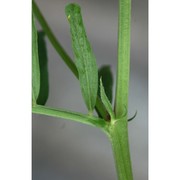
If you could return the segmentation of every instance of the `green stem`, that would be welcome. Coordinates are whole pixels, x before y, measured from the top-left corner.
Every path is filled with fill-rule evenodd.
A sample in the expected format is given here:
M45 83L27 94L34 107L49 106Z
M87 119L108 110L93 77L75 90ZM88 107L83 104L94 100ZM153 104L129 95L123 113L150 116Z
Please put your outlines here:
M118 32L118 63L117 70L116 89L116 93L115 110L116 118L120 118L123 114L126 107L127 109L128 105L128 99L129 79L130 59L130 37L131 9L131 0L119 0L119 7Z
M57 40L49 26L43 16L40 10L34 1L32 1L32 5L33 11L36 17L43 28L43 29L53 46L56 50L58 54L62 57L62 59L69 68L78 79L78 73L76 67L74 63L70 57L63 48L62 46Z
M118 62L117 71L116 86L115 109L115 119L117 120L112 120L110 128L110 137L113 149L115 162L116 162L116 167L119 180L133 180L132 168L131 165L129 145L128 136L128 126L127 113L126 109L128 108L128 96L129 82L130 60L130 34L131 12L131 0L119 0L119 6L118 29Z
M78 122L89 125L96 127L98 127L102 129L103 131L106 130L107 124L105 120L92 116L85 115L80 113L74 112L69 111L61 109L56 109L44 106L39 105L35 105L37 106L32 107L32 112L36 114L46 115L49 116L54 117L61 118L69 120Z
M69 68L73 74L74 74L76 78L78 78L78 74L77 69L73 61L63 48L61 44L58 41L54 35L48 24L42 14L36 3L33 0L32 2L32 8L35 15L43 29L47 36L50 41L57 52L65 63ZM97 97L96 106L98 113L105 119L107 118L108 114L103 105L99 97Z
M118 176L118 180L133 180L132 170L130 156L129 148L128 135L128 122L126 118L122 118L122 119L114 121L113 122L112 126L111 124L109 135L110 133L110 138L113 150L115 162L116 164L116 168Z

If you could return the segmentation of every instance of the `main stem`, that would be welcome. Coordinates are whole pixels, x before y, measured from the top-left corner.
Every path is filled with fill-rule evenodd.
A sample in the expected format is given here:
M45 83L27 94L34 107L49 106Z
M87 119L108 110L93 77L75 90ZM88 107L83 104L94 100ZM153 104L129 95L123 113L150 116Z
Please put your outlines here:
M109 135L112 146L114 156L116 167L117 172L118 180L133 180L133 176L132 171L131 162L129 149L128 134L128 122L126 118L124 118L117 120L113 121L112 125L110 127Z
M128 108L128 98L129 80L130 60L130 35L131 15L131 0L119 0L119 8L118 27L118 64L117 69L116 88L115 111L116 117L119 118L123 115L125 108Z
M119 0L119 6L118 29L118 62L117 71L116 86L115 109L115 120L111 120L110 130L109 132L115 160L118 177L118 180L133 180L133 176L132 171L130 155L128 135L128 125L127 114L126 109L128 109L128 99L129 81L130 59L130 35L131 13L131 0Z

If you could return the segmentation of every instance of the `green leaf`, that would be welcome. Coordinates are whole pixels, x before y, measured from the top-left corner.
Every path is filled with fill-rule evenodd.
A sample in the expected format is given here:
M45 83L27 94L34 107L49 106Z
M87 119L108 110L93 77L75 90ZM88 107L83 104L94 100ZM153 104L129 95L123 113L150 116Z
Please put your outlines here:
M113 77L110 67L110 65L105 65L101 67L98 71L98 80L99 78L98 87L98 99L100 100L99 96L100 97L101 96L100 93L100 79L102 76L102 81L104 88L106 94L111 104L112 102L112 98L113 94L112 96L113 81ZM97 108L96 109L97 113L100 118L102 118L101 114ZM107 114L105 118L104 116L105 119L109 120L109 116Z
M113 76L109 65L105 65L101 67L98 72L99 76L99 80L101 76L102 77L102 81L104 88L106 94L110 102L112 103L112 96L113 80ZM100 97L100 90L99 88L98 90L98 94ZM98 87L100 88L100 86ZM100 82L99 83L100 85Z
M39 31L41 32L38 32L38 50L39 58L40 74L40 90L39 95L37 100L37 104L41 105L45 105L46 102L48 98L49 90L48 73L48 63L47 52L45 40L45 33L43 31Z
M103 86L102 79L100 79L100 91L101 99L106 109L110 115L111 117L111 119L115 119L115 116L113 111L112 106L107 97L105 93L104 87Z
M36 103L37 98L38 98L40 87L40 72L39 67L38 52L37 35L37 31L35 26L34 17L32 14L32 102L34 106Z
M81 10L78 4L70 4L66 6L65 10L68 20L70 24L70 28L72 39L72 45L74 53L76 66L78 70L79 78L81 89L82 94L90 114L91 114L93 110L96 103L97 94L98 86L98 72L95 57L93 53L85 31L81 14Z
M43 16L43 15L40 10L36 3L33 0L32 2L32 6L33 12L42 28L50 42L60 56L61 58L65 63L71 71L75 76L76 78L80 78L78 76L78 72L75 64L68 54L67 53L61 44L57 39L53 33L47 22ZM107 117L107 113L99 97L97 97L96 104L96 110L99 114L99 116L105 118Z

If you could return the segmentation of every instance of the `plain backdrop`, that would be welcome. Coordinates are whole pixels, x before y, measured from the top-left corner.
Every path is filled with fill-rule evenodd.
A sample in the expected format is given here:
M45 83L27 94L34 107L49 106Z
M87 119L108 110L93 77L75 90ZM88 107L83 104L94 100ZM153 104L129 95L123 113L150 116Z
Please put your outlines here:
M112 151L111 146L106 136L99 129L66 120L37 115L33 115L33 180L117 180ZM131 60L131 67L129 97L129 117L133 116L136 110L138 111L137 117L133 121L129 123L129 137L134 178L136 180L144 180L148 179L148 113L147 109L148 107L148 4L147 0L132 0ZM96 56L98 67L109 64L113 73L115 81L117 58L117 35L118 1L98 0L85 1L81 0L74 0L73 2L77 2L81 7L87 34L93 49ZM49 65L49 73L50 93L47 105L53 107L67 109L84 113L88 113L82 98L79 83L58 55L47 39L46 39L48 51ZM71 45L71 41L68 23L64 12L64 8L66 4L73 1L65 0L36 0L37 3L43 14L56 36L70 56L73 57ZM38 29L41 29L38 24Z

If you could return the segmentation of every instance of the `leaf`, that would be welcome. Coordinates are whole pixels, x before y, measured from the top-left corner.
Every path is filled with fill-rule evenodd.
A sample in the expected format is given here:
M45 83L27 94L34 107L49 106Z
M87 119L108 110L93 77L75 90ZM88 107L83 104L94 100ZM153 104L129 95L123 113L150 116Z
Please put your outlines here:
M113 77L110 67L110 65L105 65L101 67L98 72L99 76L99 80L101 76L102 77L102 81L104 88L106 94L110 102L112 103L112 95L113 81ZM100 90L99 88L98 90L98 94L100 97ZM100 86L98 87L100 88ZM99 83L100 85L100 82Z
M115 119L115 116L113 111L112 106L107 97L105 93L104 86L103 88L102 78L100 78L100 91L101 99L106 109L110 115L112 119Z
M93 53L85 31L81 14L81 10L78 4L70 4L66 6L65 11L70 25L70 29L72 38L72 45L76 63L76 66L78 71L81 90L83 97L88 109L90 114L91 114L93 110L96 103L97 94L98 86L98 72L95 57Z
M47 52L46 45L44 37L45 37L45 33L43 31L39 31L41 32L38 32L38 50L39 58L40 74L40 90L39 95L37 100L37 104L41 105L45 105L46 102L48 98L49 90L48 72L48 63Z
M102 76L102 81L104 88L106 94L111 104L112 102L112 98L113 94L112 96L113 81L113 77L110 67L110 65L105 65L101 67L98 71L98 80L99 78L98 87L98 97L102 96L100 94L100 79ZM102 118L102 117L98 109L96 107L96 109L98 116ZM109 116L105 117L108 119L109 119Z
M39 67L38 52L37 35L37 31L35 26L34 17L32 14L32 102L34 106L36 103L37 98L38 98L40 87L40 72Z

